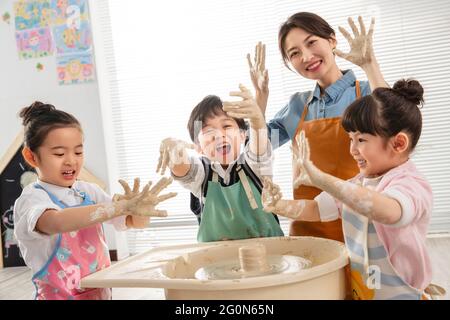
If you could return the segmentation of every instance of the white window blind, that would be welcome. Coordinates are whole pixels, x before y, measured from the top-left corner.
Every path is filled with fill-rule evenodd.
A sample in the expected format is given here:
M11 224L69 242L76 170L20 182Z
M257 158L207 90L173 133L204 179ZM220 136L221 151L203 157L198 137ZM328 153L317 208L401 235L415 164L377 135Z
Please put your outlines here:
M195 0L135 1L101 0L91 2L97 65L99 69L99 81L107 121L111 121L111 136L107 143L113 144L114 176L121 177L131 183L134 177L155 181L159 178L155 172L160 141L169 136L190 141L186 126L192 108L207 94L216 94L226 101L229 91L236 90L240 82L252 89L245 56L249 51L253 56L255 43L262 40L267 46L266 66L269 71L270 96L266 117L270 119L283 107L294 92L313 89L314 82L304 79L285 68L281 60L277 42L278 27L288 16L299 11L311 11L325 18L336 29L339 49L348 50L348 43L338 31L338 25L348 28L346 17L362 15L368 26L371 15L376 18L374 41L375 52L386 79L391 85L400 78L413 77L419 80L425 88L425 105L423 109L423 133L413 159L433 187L435 204L430 228L431 232L450 231L450 172L448 168L450 157L449 129L450 117L450 96L446 84L450 75L450 3L445 0L415 1L335 1L276 1L272 0L240 1L236 0L218 1ZM162 219L152 219L151 227L144 230L127 232L130 252L135 253L154 246L195 241L198 225L189 208L189 193L174 182L169 191L177 191L179 196L159 206L169 211L169 217ZM292 194L291 159L289 147L285 145L275 152L274 178L287 198ZM353 69L359 80L367 80L362 70L339 58L338 63L341 69ZM282 218L282 228L288 234L288 221Z

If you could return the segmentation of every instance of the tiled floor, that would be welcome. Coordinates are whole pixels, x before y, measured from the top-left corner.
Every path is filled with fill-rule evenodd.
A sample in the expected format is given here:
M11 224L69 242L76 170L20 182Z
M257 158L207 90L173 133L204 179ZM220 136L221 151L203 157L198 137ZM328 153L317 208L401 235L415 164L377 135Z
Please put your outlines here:
M34 288L31 282L31 271L26 267L18 267L16 268L8 268L0 269L0 300L24 300L33 299L34 292ZM440 285L446 289L447 295L443 298L450 301L450 236L443 237L431 237L427 239L427 243L433 266L433 283ZM163 289L143 288L113 288L113 300L127 300L131 299L136 300L140 299L145 300L159 300L165 298Z

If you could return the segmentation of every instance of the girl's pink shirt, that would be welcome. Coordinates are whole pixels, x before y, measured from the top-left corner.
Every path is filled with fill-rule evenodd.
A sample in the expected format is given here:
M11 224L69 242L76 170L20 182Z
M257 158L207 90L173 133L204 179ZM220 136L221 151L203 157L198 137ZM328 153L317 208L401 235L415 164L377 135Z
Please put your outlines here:
M426 242L427 230L429 225L433 204L433 198L431 186L424 177L420 174L412 161L408 160L404 164L392 169L382 176L374 190L399 201L402 208L402 217L398 223L390 225L373 222L378 236L387 251L389 259L394 268L402 279L413 287L419 289L425 289L431 281L432 275L431 261L427 251ZM342 203L323 191L316 199L319 203L319 208L322 220L326 221L342 213ZM362 175L358 175L348 181L364 185ZM337 212L331 208L337 204ZM331 198L335 204L331 204Z

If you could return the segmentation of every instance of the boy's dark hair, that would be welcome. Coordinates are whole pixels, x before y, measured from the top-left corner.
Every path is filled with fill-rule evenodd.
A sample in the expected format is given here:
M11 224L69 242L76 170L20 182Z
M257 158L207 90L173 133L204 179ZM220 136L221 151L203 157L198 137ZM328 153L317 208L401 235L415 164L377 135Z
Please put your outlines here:
M279 49L281 53L285 66L289 68L288 61L289 63L289 58L285 50L285 41L288 34L291 30L297 28L302 29L307 32L311 34L327 40L331 39L335 34L334 30L324 19L317 15L313 13L307 12L299 12L289 17L279 28L278 39Z
M36 152L38 148L42 145L49 132L54 129L69 127L74 127L82 131L80 123L75 117L68 113L61 110L57 110L53 105L36 101L29 106L24 108L20 111L19 116L23 119L24 133L24 143L31 151Z
M356 132L367 133L373 135L378 135L385 138L389 138L403 131L410 135L411 143L410 150L412 151L416 146L421 134L422 124L422 116L419 107L424 102L423 97L424 90L418 81L410 79L407 80L403 79L396 82L392 88L377 88L369 95L356 100L345 111L342 118L342 125L347 132Z
M199 132L194 132L196 131L195 124L198 121L200 121L203 127L206 120L215 116L219 116L226 113L222 110L223 105L221 100L218 96L214 95L208 95L199 102L192 111L189 119L187 127L192 141L196 144L198 140L197 137ZM235 120L239 128L243 130L247 130L247 125L243 119L231 118ZM203 129L201 128L197 128L197 129Z

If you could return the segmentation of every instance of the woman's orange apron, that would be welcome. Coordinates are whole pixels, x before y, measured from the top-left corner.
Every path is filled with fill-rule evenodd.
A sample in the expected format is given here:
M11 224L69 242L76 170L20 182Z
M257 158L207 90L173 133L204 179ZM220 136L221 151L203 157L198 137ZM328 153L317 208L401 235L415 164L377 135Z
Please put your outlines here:
M311 159L314 164L321 170L332 175L345 180L352 178L359 172L356 162L350 154L350 140L347 133L341 125L341 117L318 119L304 122L308 109L308 104L305 104L303 112L300 121L296 130L296 135L303 129L309 142ZM295 236L313 236L327 238L344 242L341 219L329 222L292 221L290 228L290 235ZM301 186L294 190L294 199L313 199L322 191L314 187L305 186ZM361 96L359 80L355 82L355 89L357 99ZM293 164L293 182L298 176L298 171ZM293 142L293 149L298 147Z
M350 140L348 134L341 125L341 117L318 119L304 122L308 109L308 104L305 104L301 118L297 128L295 136L303 129L310 145L310 157L315 166L323 171L345 180L349 179L360 173L356 162L350 154ZM293 221L290 226L290 236L312 236L326 238L344 242L341 218L334 221L325 222ZM322 190L313 187L301 186L294 190L294 199L314 199ZM350 268L348 265L345 269L347 282L346 299L352 298L349 282L350 276ZM361 94L359 81L355 82L356 98L360 98ZM293 164L293 182L298 176L298 171ZM293 142L293 149L298 147Z

